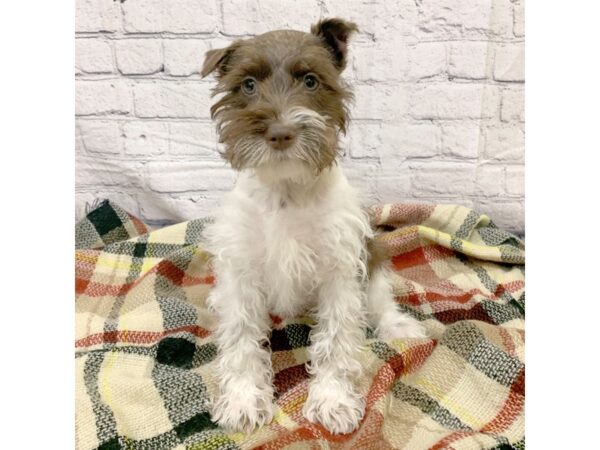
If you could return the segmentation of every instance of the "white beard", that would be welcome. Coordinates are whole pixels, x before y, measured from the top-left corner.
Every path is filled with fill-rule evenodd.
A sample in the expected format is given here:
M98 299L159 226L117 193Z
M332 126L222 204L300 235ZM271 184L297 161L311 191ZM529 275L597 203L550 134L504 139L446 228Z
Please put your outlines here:
M214 254L213 265L217 282L209 298L209 305L217 312L219 322L215 337L219 348L218 365L219 393L213 408L213 418L230 431L249 431L271 420L273 414L270 352L262 345L268 338L270 327L269 312L284 317L293 317L311 312L316 320L311 336L309 373L313 376L303 414L311 421L318 421L333 433L348 433L356 428L364 412L364 401L353 384L362 371L356 356L363 346L364 330L368 321L383 339L426 336L419 322L397 310L390 281L391 271L385 266L368 275L366 240L374 237L367 216L339 166L335 164L315 175L301 162L285 161L275 166L242 171L233 191L227 195L212 224L206 228L207 248Z

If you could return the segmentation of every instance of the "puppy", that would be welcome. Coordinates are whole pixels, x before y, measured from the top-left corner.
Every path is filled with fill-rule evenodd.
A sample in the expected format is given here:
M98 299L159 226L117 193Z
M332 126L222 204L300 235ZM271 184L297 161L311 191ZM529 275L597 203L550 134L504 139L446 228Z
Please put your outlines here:
M270 331L270 313L283 317L294 317L310 312L317 323L311 330L308 368L311 378L303 414L310 421L319 422L332 433L347 433L356 429L364 413L365 402L353 383L362 371L357 356L363 346L366 324L370 324L382 339L425 337L424 328L414 319L397 310L390 282L391 271L383 264L369 264L368 244L374 236L367 216L338 164L338 133L346 131L351 93L339 75L346 65L348 39L358 26L340 19L325 19L311 27L310 33L287 30L269 32L250 39L236 41L228 47L207 52L201 75L215 73L218 83L213 93L221 95L211 109L224 150L223 157L240 173L234 188L225 198L206 234L208 250L212 252L216 284L208 299L219 319L215 336L218 347L217 376L220 390L212 408L212 418L228 431L250 431L271 421L274 413L271 358L267 344Z

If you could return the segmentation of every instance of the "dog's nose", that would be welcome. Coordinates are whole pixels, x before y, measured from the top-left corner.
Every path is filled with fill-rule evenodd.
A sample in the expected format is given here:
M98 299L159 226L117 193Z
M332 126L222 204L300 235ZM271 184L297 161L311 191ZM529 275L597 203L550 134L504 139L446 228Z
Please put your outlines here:
M295 139L296 135L292 126L287 125L278 123L275 123L270 125L267 131L266 136L267 141L271 147L277 150L283 150L291 146Z

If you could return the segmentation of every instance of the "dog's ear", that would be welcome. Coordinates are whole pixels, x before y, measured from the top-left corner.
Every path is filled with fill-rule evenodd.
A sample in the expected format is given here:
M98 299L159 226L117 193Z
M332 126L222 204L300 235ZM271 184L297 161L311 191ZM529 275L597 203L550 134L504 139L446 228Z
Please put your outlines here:
M225 48L209 50L205 53L205 58L201 72L202 77L204 77L216 70L218 70L218 76L222 76L227 72L229 59L234 52L239 46L239 41L232 42L232 44Z
M347 47L349 38L352 33L358 31L358 26L354 23L337 18L331 18L329 19L324 19L311 26L311 33L321 38L324 44L333 56L334 63L340 72L344 69L346 65Z

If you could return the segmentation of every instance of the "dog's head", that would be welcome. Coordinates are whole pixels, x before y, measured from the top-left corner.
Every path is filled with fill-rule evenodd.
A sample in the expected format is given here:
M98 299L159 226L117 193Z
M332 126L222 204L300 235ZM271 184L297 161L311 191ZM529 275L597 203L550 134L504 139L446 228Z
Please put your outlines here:
M220 140L224 145L224 156L235 169L254 168L275 171L291 165L316 173L331 165L337 156L338 132L345 132L348 118L347 103L352 96L340 76L346 65L348 39L357 29L356 25L340 19L325 19L312 26L309 33L287 30L269 32L250 39L234 41L229 47L207 51L202 71L203 77L215 71L218 82L213 94L224 94L211 108L212 117L217 121Z

